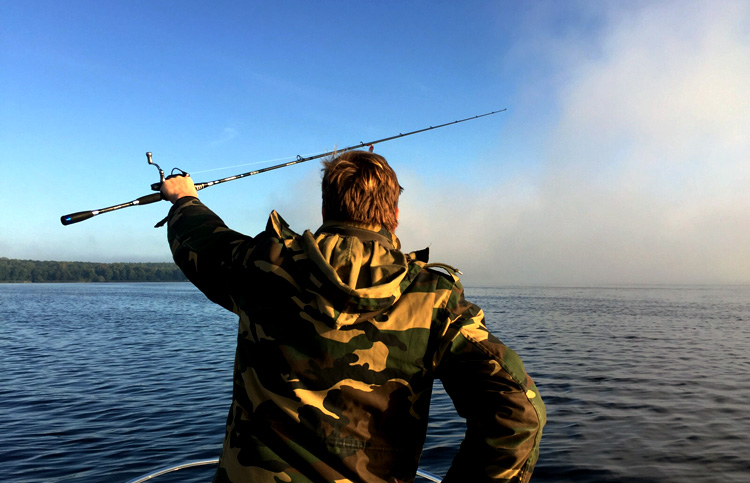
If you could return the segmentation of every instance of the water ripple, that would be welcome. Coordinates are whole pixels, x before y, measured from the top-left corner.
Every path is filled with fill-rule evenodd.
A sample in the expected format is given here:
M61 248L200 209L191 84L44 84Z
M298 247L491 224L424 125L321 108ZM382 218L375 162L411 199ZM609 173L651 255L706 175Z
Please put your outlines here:
M745 482L750 474L750 422L745 405L750 392L746 374L750 368L750 287L624 287L616 288L468 288L467 297L484 308L490 330L521 355L547 403L548 419L534 482ZM231 394L232 365L236 330L235 318L207 301L190 284L50 284L0 285L0 353L3 365L0 377L0 481L32 483L122 481L169 464L218 456ZM446 472L466 429L439 383L431 410L430 427L421 466L439 475ZM212 470L203 468L158 481L207 481Z

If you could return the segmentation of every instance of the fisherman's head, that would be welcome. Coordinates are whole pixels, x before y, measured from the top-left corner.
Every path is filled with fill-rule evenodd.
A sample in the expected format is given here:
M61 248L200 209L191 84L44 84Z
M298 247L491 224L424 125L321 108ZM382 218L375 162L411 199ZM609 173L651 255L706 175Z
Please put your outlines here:
M395 173L382 156L366 151L353 150L345 152L337 157L323 162L322 203L324 221L349 221L366 224L378 224L394 232L398 224L398 200L403 189L399 184Z

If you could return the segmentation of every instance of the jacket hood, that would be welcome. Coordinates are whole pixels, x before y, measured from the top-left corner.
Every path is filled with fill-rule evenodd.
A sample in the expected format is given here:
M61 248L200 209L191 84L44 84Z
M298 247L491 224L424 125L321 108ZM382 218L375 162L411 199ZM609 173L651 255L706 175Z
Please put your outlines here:
M414 265L412 259L400 251L400 242L394 234L378 225L365 225L339 221L324 223L314 234L308 230L302 236L302 248L322 279L318 279L320 286L307 288L316 295L319 310L333 319L336 327L371 319L394 304L421 269L421 265Z
M308 265L300 270L309 274L302 288L314 295L319 312L336 328L371 319L392 306L421 270L427 260L427 250L407 255L399 250L400 242L394 234L379 225L366 225L341 221L326 222L314 233L308 230L300 236L292 232L277 213L273 212L269 221L275 231L284 240L284 244L294 252L303 252L305 256L294 256L296 262Z

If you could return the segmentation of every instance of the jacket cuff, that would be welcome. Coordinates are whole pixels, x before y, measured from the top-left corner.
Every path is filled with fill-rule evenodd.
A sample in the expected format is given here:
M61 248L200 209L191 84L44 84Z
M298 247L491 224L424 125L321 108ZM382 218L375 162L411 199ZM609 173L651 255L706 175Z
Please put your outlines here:
M171 206L168 216L172 217L171 216L179 207L192 200L198 200L198 198L194 196L185 196L180 198Z

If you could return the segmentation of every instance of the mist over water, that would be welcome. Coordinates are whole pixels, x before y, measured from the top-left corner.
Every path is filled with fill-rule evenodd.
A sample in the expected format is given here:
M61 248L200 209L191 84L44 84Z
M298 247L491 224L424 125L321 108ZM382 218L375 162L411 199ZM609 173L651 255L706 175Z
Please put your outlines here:
M744 403L750 395L746 374L750 368L750 286L679 287L559 288L467 288L467 298L484 308L490 330L520 355L539 388L549 411L538 464L532 481L567 482L740 482L750 477L750 423ZM189 284L42 284L0 285L0 450L0 480L15 482L79 482L124 481L163 466L219 456L231 394L232 365L236 335L236 317L211 303ZM444 475L463 436L464 422L454 414L450 400L438 384L432 408L430 431L420 467ZM207 481L213 471L204 469L154 481Z

